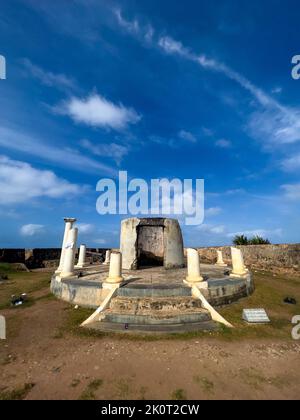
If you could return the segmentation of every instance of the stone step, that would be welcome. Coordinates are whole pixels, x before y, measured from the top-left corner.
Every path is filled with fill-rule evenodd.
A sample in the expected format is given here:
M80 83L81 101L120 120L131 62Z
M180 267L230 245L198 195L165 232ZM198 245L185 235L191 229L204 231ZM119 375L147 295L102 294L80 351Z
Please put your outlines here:
M191 296L191 289L186 286L176 286L160 285L156 285L132 284L128 283L118 289L117 294L118 296L129 297L136 297L134 298L143 297L162 297L183 296Z
M96 321L89 325L89 328L97 331L104 332L114 332L126 334L134 333L147 334L162 334L166 333L168 334L183 333L205 331L213 331L218 329L218 325L212 321L195 322L188 324L189 323L169 324L135 324L108 322L105 321L99 322Z
M145 315L162 314L159 316L174 315L186 313L202 312L201 300L190 297L164 297L148 298L150 297L138 298L117 296L112 299L109 306L109 310L115 312L126 313L129 315Z
M150 315L130 314L126 312L117 312L108 310L103 313L101 322L110 323L122 324L125 329L125 325L144 325L180 325L196 323L208 322L212 320L210 315L208 311L202 309L201 311L188 313L174 314L166 313L162 312Z

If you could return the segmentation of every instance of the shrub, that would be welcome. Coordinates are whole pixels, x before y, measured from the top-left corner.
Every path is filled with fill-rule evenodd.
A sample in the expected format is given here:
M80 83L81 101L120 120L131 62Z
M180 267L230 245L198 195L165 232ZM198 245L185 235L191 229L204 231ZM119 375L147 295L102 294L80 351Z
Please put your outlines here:
M248 245L249 243L248 238L244 235L236 235L233 240L233 244L236 245Z
M244 235L236 235L234 239L233 240L233 244L236 245L262 245L271 244L271 242L267 239L265 239L257 235L250 239L246 238L248 237Z
M257 235L255 236L251 239L249 240L249 244L252 245L268 244L272 243L267 239L265 239Z

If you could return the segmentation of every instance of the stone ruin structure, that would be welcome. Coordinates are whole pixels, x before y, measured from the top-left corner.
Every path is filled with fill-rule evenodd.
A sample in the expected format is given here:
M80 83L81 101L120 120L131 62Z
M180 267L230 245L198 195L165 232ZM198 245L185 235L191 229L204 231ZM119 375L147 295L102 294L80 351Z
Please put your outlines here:
M174 219L160 218L131 218L122 221L121 226L120 247L120 251L122 255L122 266L124 269L135 270L142 267L153 266L162 266L166 269L179 268L184 267L184 252L182 234L178 221Z
M231 257L232 267L227 267L223 260L222 252L217 252L217 264L211 265L201 264L199 250L187 248L185 260L181 230L177 220L164 218L132 218L124 220L121 225L120 249L107 250L105 261L101 264L86 264L86 245L81 245L76 263L78 228L74 226L76 219L66 217L60 264L51 279L51 291L58 297L73 304L96 309L93 313L81 326L103 331L175 332L217 329L219 323L229 327L233 326L219 314L215 308L229 304L251 294L254 289L251 274L245 265L241 250L231 247Z

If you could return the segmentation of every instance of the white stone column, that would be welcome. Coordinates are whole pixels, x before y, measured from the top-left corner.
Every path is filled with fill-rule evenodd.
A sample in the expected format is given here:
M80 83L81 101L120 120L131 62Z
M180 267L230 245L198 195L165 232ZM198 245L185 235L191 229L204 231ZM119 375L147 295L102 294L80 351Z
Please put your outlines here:
M4 316L0 315L0 340L6 340L6 320Z
M217 265L221 267L225 267L228 265L224 263L223 258L222 252L221 250L217 250L217 261L216 265Z
M75 224L76 220L75 218L64 218L65 223L65 227L62 245L61 254L60 259L59 266L56 271L56 273L60 273L62 271L63 267L64 258L65 252L65 245L66 245L69 232L72 229L74 222Z
M82 244L81 246L80 244L79 256L77 264L75 267L76 268L83 268L87 265L85 261L86 255L86 245Z
M70 277L74 275L74 268L76 249L76 245L78 233L78 228L72 228L69 232L67 240L65 247L65 251L63 267L62 271L60 275L61 278L65 278Z
M233 268L230 276L233 277L239 277L244 276L248 274L248 270L245 265L242 253L240 249L233 247L231 247L232 265Z
M105 260L103 264L108 265L110 264L110 260L111 252L110 250L107 250L105 256Z
M194 285L199 285L199 287L207 287L207 282L203 282L205 281L201 275L200 268L200 259L198 251L194 249L189 248L188 250L187 248L187 276L184 282L191 286Z
M122 282L123 281L122 272L122 253L113 252L109 254L111 255L110 256L109 275L107 279L106 278L105 283L114 284L118 284Z

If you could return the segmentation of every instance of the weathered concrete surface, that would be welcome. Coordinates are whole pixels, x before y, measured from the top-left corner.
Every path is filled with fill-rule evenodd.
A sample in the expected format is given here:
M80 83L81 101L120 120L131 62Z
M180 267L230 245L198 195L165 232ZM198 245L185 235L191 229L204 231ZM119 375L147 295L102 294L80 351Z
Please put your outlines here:
M53 276L50 289L53 294L59 298L70 303L75 305L79 305L83 307L92 308L97 308L102 302L106 295L106 291L102 288L102 284L93 282L79 280L79 279L72 280L72 279L60 281L58 282Z
M141 221L137 218L132 218L121 221L120 247L120 251L122 254L122 267L125 269L137 269L137 227Z
M139 266L144 265L144 261L148 258L152 264L161 262L166 269L178 268L184 266L183 241L180 227L177 219L155 218L131 218L122 221L121 225L120 246L120 250L122 254L122 264L124 269L136 270Z
M173 298L178 297L182 298L191 296L191 288L184 285L183 280L186 276L186 269L183 268L171 270L166 270L162 267L155 267L155 268L140 270L123 270L124 281L121 286L117 291L117 296L130 299L143 299L150 298L155 300L167 297ZM60 282L56 280L56 276L52 276L51 287L51 291L58 297L69 302L82 306L94 308L100 305L104 297L102 287L106 280L108 272L108 266L100 265L102 266L91 266L82 270L81 269L82 277L75 277ZM250 273L248 277L232 279L227 275L224 274L224 270L220 267L207 265L201 265L201 271L204 277L208 282L208 288L201 291L212 306L222 306L233 302L252 293L254 289Z
M183 240L181 231L180 226L177 220L173 219L165 219L164 227L165 225L164 234L164 267L168 269L182 267L184 266Z
M247 267L273 271L282 271L289 270L300 271L300 244L280 244L278 245L260 245L238 246L236 247L242 250L245 264ZM198 248L200 256L201 262L214 264L217 260L217 254L216 250L222 250L225 263L231 265L231 253L230 246L223 247Z

